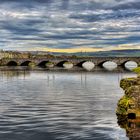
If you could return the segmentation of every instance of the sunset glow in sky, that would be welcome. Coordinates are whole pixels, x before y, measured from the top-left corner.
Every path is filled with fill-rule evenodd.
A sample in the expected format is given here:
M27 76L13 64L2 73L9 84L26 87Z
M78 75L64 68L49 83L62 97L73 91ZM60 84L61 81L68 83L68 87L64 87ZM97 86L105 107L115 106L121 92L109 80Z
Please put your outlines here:
M140 49L140 0L0 0L0 49L9 50L33 50L59 52L76 52L85 51L89 52L114 50L133 49Z

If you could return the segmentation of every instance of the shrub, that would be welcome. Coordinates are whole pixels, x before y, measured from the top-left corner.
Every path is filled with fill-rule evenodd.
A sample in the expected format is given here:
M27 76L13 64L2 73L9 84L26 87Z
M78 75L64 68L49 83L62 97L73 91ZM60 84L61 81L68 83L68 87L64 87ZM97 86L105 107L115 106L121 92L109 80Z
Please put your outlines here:
M136 67L138 68L134 68L132 71L138 74L140 74L140 67Z

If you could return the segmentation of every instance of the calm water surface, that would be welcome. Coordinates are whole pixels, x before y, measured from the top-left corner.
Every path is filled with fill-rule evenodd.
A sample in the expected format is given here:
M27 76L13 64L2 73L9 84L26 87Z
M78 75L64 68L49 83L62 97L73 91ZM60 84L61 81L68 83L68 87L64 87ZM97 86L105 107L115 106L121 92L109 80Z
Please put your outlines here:
M126 132L118 126L115 111L117 103L120 97L123 96L123 91L119 87L119 82L121 78L135 76L131 73L118 73L88 72L72 72L74 73L66 72L32 72L28 72L8 71L6 72L0 72L0 113L0 140L127 140Z

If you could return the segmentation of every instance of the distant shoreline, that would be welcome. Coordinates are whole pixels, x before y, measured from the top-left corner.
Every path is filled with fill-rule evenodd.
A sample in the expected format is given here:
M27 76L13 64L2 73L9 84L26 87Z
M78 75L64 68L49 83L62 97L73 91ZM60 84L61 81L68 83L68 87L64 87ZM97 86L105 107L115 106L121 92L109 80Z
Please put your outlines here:
M27 57L29 55L37 56L37 55L41 56L45 55L44 56L50 55L48 56L54 56L58 57L63 56L68 57L72 56L81 57L139 57L140 55L140 49L126 49L124 50L115 50L105 51L89 52L85 52L81 50L81 52L69 53L68 52L66 53L51 52L47 51L26 51L10 50L0 50L0 57L5 54L6 58L8 55L8 57L13 55L14 56L19 56L24 55L22 56Z

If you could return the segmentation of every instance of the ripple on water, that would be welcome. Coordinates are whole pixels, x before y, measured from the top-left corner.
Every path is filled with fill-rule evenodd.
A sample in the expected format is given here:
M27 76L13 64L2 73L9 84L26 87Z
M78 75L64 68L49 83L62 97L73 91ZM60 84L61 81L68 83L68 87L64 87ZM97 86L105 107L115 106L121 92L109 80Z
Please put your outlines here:
M2 91L0 101L0 139L5 140L23 140L27 139L32 140L46 140L46 138L49 140L90 140L97 139L101 140L127 139L123 130L121 130L117 124L117 122L115 114L115 110L118 99L122 96L122 92L119 87L119 83L118 79L123 75L118 73L119 74L81 73L60 73L32 72L31 74L22 78L18 75L15 80L15 78L0 77L0 81L3 83L0 87L0 91Z

